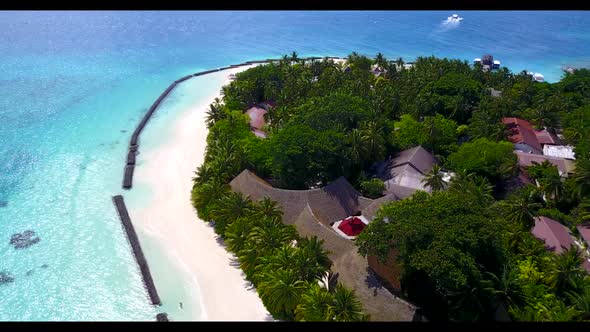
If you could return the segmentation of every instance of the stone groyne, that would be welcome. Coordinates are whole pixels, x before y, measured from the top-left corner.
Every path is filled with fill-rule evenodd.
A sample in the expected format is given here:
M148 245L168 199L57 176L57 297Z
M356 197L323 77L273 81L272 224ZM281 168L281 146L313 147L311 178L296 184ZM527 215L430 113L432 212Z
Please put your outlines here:
M149 297L153 305L160 305L161 303L150 272L148 264L140 245L138 237L134 229L122 196L120 194L112 197L113 202L116 208L133 251L135 258L138 263L143 278L144 284L148 292Z

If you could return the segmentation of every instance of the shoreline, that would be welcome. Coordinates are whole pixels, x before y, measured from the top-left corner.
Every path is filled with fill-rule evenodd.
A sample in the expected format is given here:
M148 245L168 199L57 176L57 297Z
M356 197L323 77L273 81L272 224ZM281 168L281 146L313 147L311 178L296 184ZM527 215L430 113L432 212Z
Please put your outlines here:
M174 116L171 134L160 144L152 149L145 149L140 157L143 161L135 171L135 181L143 186L149 187L151 192L149 202L139 207L129 207L132 218L140 233L156 246L150 251L163 250L157 255L166 257L170 262L159 264L158 260L149 261L155 270L161 270L166 265L173 264L176 272L183 276L175 276L190 284L184 285L190 293L183 303L183 312L186 316L186 320L206 320L261 321L268 320L269 315L255 290L247 290L248 283L240 269L232 265L233 256L220 243L211 226L206 222L199 220L190 200L194 170L203 162L208 131L205 124L205 111L215 97L221 97L218 87L214 95L200 99L192 105L179 111L178 115ZM224 75L223 86L230 82L228 76L247 69L255 65L248 65L221 71ZM158 276L154 276L159 292L171 286L158 282ZM167 303L165 294L163 294L163 304L167 306L179 306L174 303ZM168 310L171 320L175 320L175 315Z

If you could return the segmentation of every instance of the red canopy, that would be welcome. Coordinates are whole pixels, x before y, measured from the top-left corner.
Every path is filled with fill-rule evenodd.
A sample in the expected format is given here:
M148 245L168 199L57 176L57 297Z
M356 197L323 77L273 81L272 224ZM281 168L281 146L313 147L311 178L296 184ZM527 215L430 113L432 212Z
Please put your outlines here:
M366 225L360 218L356 217L350 217L345 219L339 224L338 228L347 235L350 236L356 236L362 232Z

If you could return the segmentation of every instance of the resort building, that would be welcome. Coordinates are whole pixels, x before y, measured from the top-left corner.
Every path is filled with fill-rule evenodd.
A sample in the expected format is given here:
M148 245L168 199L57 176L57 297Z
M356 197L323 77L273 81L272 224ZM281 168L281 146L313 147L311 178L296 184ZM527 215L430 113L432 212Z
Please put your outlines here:
M481 60L482 65L487 65L491 67L493 64L493 56L489 54L487 54L482 57L482 62Z
M568 228L557 221L547 217L541 216L535 218L535 224L532 230L532 234L538 239L544 242L547 250L560 254L568 250L573 246L576 246L574 238Z
M543 147L543 153L546 157L547 156L566 159L575 160L575 154L573 150L573 147L568 145L546 145L544 146Z
M536 163L540 164L546 161L550 162L552 165L556 166L561 177L567 177L573 174L575 165L574 165L573 161L566 159L542 155L533 154L515 150L514 152L517 156L518 164L522 171L526 172L526 168L533 165Z
M383 68L375 65L371 70L370 70L372 74L376 77L378 77L385 74L387 71Z
M502 122L506 127L508 131L508 140L515 144L515 149L521 151L529 153L542 154L544 145L558 145L559 143L557 136L545 129L541 130L535 130L531 124L527 121L519 118L511 117L502 118Z
M540 83L544 82L544 75L543 75L540 73L534 73L533 76L533 80L537 81L535 82L540 82Z
M230 182L231 190L248 196L255 201L267 197L277 202L283 212L283 223L290 225L294 225L301 236L316 236L323 241L323 248L329 251L329 256L333 263L332 271L339 274L339 281L348 287L354 289L366 312L370 314L373 320L387 321L394 320L403 320L410 321L418 318L415 306L398 297L401 268L395 264L395 256L391 258L388 265L370 264L371 258L367 259L358 254L356 245L351 239L357 236L373 218L380 205L401 198L392 193L377 200L373 200L360 195L344 177L339 178L322 188L306 190L290 190L275 188L248 170L244 170ZM380 283L384 280L394 280L393 286Z
M249 108L245 113L250 117L250 127L252 132L257 136L261 138L267 138L266 133L262 129L266 122L264 116L267 112L264 108L256 106Z
M584 261L582 265L586 271L590 272L590 264L588 252L583 246L582 244L577 241L568 228L557 221L547 217L541 216L535 218L535 225L532 230L532 234L538 239L544 242L546 249L559 255L573 247L583 249L582 254ZM590 225L578 225L577 229L582 237L587 246L590 240Z
M383 180L388 194L396 194L399 196L405 196L409 192L413 193L416 190L422 190L430 192L430 188L424 186L422 182L425 176L432 168L436 161L433 155L420 146L402 151L394 158L390 158L376 166L376 176Z
M584 242L583 245L585 247L583 251L584 251L584 255L585 257L583 265L585 269L589 272L590 272L590 263L589 259L590 255L590 251L588 249L590 245L590 223L585 223L580 225L576 226L577 229L580 234L580 235Z
M489 54L485 54L482 58L475 58L473 61L474 66L477 65L481 65L483 70L486 71L498 69L500 68L501 62L497 60L494 60L493 56Z

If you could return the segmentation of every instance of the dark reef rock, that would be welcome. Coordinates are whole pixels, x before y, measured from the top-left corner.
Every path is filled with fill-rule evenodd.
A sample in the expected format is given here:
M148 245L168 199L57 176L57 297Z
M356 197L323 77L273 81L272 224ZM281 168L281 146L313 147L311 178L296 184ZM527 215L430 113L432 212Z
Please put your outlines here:
M34 270L30 270L26 272L26 276L31 276L33 274Z
M169 320L166 313L158 313L156 316L157 321L160 322L168 322Z
M13 282L14 280L14 278L6 271L1 271L0 274L0 285Z
M12 235L10 240L10 244L14 246L15 249L22 249L27 248L39 242L41 238L37 237L33 237L35 236L35 232L31 230L27 230L22 233L17 233Z
M1 207L5 207L9 204L8 203L7 201L1 201L0 199L0 209Z
M40 266L42 267L40 268L46 268L50 267L46 264L44 264Z

